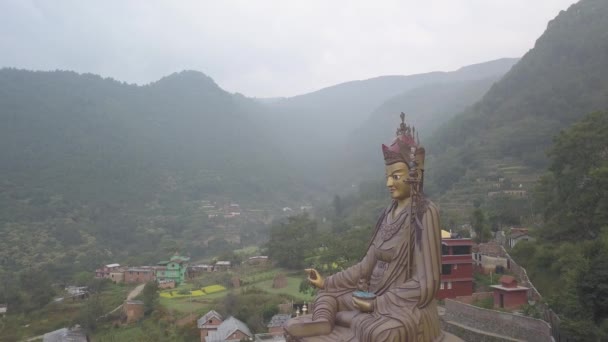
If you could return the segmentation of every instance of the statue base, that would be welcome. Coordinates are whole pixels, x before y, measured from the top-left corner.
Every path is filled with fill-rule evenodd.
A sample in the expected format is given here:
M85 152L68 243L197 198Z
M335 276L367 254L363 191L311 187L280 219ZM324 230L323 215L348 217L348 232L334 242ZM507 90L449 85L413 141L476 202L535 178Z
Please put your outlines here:
M287 342L358 342L355 338L353 333L350 328L336 325L330 334L310 337L294 337L285 332L285 337ZM432 342L463 342L465 341L456 336L447 332L443 332L442 336ZM290 319L299 323L312 321L312 315L309 314Z
M285 332L286 341L291 342L343 342L354 341L354 335L349 328L340 326L335 326L330 334L308 337L294 337ZM295 323L303 323L312 322L312 315L308 314L310 315L305 315L290 319Z

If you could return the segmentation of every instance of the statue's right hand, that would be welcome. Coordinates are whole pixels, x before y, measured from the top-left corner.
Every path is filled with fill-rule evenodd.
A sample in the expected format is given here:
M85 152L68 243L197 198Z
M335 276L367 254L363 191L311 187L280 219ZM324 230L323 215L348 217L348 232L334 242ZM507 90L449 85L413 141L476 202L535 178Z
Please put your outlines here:
M309 268L304 271L308 273L308 277L307 279L311 284L317 288L322 289L324 288L325 283L323 278L316 269Z

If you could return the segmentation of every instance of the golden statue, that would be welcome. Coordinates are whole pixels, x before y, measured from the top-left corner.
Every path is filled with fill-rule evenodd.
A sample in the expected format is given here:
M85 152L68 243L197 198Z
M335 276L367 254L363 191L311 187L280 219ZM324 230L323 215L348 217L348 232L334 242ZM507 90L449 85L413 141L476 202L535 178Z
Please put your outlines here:
M397 132L397 138L390 146L382 145L386 168L387 185L393 201L380 217L366 254L358 264L324 279L315 269L307 269L308 281L319 290L310 315L293 318L285 326L286 336L291 341L358 341L362 342L399 341L440 341L444 336L440 328L435 298L440 285L441 253L441 236L438 208L422 194L425 149L419 144L414 128L407 126L401 113L402 122Z

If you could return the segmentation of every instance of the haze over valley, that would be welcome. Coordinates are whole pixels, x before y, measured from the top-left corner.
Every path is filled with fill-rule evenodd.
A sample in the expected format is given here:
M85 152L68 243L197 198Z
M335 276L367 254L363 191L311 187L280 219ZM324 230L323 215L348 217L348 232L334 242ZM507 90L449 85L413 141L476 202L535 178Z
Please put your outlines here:
M64 38L57 38L57 50L49 50L47 61L29 56L21 40L36 36L31 52L53 43L40 34L26 30L8 31L9 24L0 24L0 46L12 51L0 59L0 301L9 314L0 319L0 341L16 341L77 323L98 340L198 340L197 326L185 318L215 309L244 321L256 332L265 328L280 302L312 300L307 286L290 284L296 295L264 290L262 283L281 273L291 282L305 266L325 267L327 273L348 267L361 258L377 216L389 202L380 145L392 142L403 111L406 121L415 127L426 150L424 190L441 209L442 229L486 243L515 227L525 227L535 239L507 250L526 270L546 303L561 317L560 331L576 340L600 340L608 335L607 277L608 224L606 134L608 127L608 1L584 0L531 4L517 0L511 5L471 5L454 14L467 18L494 7L505 10L505 22L487 26L493 44L470 43L468 23L461 26L462 50L447 41L435 46L447 29L432 19L383 26L386 34L377 36L378 51L361 50L360 57L342 57L334 35L357 27L345 18L363 15L358 6L335 15L342 29L310 14L324 7L317 2L299 10L321 21L302 34L299 18L285 24L267 5L191 5L197 10L221 11L240 19L243 30L263 20L293 30L294 37L311 37L310 48L325 52L325 62L338 59L328 67L286 40L274 26L261 26L260 32L271 32L278 46L244 35L242 39L252 45L247 63L231 54L236 47L227 48L225 67L217 51L206 52L195 43L187 47L185 27L170 28L174 42L144 24L144 13L155 19L156 8L147 8L136 20L147 37L158 35L157 49L169 51L156 55L142 42L129 49L124 36L98 35L93 49L108 57L108 66L87 52L80 33L71 32L77 53L66 54ZM155 265L176 255L196 266L226 260L243 267L222 275L194 277L187 283L193 289L221 285L225 294L179 305L149 289L143 328L118 328L119 317L108 314L133 288L96 281L95 270L106 264ZM106 6L73 4L84 15L57 25L59 10L29 2L0 5L9 12L35 22L31 29L82 27L98 33L105 27L92 19L90 27L81 22L93 13L108 13ZM95 301L64 306L54 303L65 285L88 286ZM215 21L198 25L181 7L165 18L167 27L180 17L193 29L217 29ZM269 257L274 268L250 271L246 266L250 257ZM421 4L419 11L443 17L452 6L438 0L432 10ZM138 7L131 4L112 20L130 33L138 31L122 17ZM525 50L522 36L540 25L523 21L548 17ZM233 27L216 35L239 45L237 20ZM383 11L369 9L369 24L382 22ZM219 46L207 30L200 38L210 48ZM387 35L411 45L392 50ZM136 68L131 60L147 53L151 60ZM359 33L362 48L374 45L364 30ZM345 53L354 54L352 36L344 37ZM275 9L289 19L294 10L287 6ZM267 299L267 308L253 303L255 294ZM513 28L517 11L521 11L522 28ZM351 65L374 60L378 68ZM418 56L426 47L433 58ZM392 2L387 9L407 11ZM200 58L177 55L195 51ZM122 51L109 54L106 44ZM8 23L17 19L0 14ZM403 63L393 56L403 52ZM234 66L234 74L222 69ZM245 14L261 15L255 20Z

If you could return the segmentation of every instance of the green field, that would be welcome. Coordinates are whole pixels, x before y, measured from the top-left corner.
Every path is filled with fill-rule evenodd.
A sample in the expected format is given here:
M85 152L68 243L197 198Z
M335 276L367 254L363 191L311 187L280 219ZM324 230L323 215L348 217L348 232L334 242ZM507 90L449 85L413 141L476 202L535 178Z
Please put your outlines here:
M314 297L300 292L299 288L302 278L300 277L295 277L287 276L287 287L278 289L272 288L272 279L253 284L255 286L269 293L278 294L285 294L290 295L300 300L307 301L311 301Z
M161 298L174 299L182 298L201 297L210 295L219 292L225 291L227 289L220 285L210 285L212 286L207 286L200 289L191 291L187 294L181 294L177 292L181 289L174 289L161 292L160 295Z

